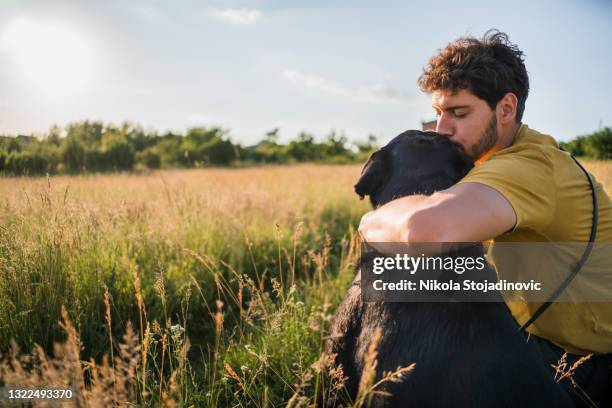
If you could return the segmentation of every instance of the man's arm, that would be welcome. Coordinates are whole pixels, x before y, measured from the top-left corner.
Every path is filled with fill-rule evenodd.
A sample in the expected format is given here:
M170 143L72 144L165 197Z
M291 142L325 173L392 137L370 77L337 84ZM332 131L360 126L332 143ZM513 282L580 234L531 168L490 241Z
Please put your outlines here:
M420 195L404 197L390 202L374 211L368 212L362 217L359 229L361 235L367 242L403 242L407 243L426 242L478 242L493 238L513 228L517 219L513 208L503 195L491 187L478 183L462 183L429 196Z

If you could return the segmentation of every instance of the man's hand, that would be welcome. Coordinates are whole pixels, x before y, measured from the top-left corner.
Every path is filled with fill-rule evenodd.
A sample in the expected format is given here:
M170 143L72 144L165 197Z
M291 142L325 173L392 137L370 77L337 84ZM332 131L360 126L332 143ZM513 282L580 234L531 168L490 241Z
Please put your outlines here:
M405 243L428 242L480 242L497 236L512 229L516 223L516 216L510 203L495 189L479 183L462 183L429 196L418 195L399 198L365 214L360 221L359 233L366 242L401 242Z

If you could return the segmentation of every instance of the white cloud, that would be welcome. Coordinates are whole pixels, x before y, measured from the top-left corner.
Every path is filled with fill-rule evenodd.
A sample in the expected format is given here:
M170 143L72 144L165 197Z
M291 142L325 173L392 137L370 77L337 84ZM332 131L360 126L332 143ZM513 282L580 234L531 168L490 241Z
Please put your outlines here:
M216 9L211 11L211 15L215 18L219 20L233 24L240 25L248 25L253 24L260 19L262 14L260 10L244 8L236 9L228 8L226 9Z
M292 82L311 89L320 90L327 93L344 96L350 96L350 90L339 83L333 81L318 77L306 75L296 70L288 69L283 72L283 77Z
M410 96L400 91L381 84L376 84L371 86L355 88L351 88L339 82L315 76L305 74L293 69L287 69L283 71L283 77L291 82L304 87L335 95L347 97L355 101L373 103L389 103L406 104L411 105L417 103L416 98Z

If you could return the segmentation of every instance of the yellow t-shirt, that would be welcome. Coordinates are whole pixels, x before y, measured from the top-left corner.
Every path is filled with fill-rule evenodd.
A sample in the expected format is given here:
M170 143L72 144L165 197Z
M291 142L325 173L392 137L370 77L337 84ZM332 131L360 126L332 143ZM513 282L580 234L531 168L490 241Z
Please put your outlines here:
M554 138L531 129L523 123L516 133L513 145L494 153L484 162L474 167L459 183L477 182L495 189L507 199L516 213L517 221L513 229L493 239L488 255L494 252L496 243L517 242L587 242L590 235L593 209L591 189L584 173L576 164L568 153L561 150ZM554 302L526 331L551 341L573 354L612 353L612 303L597 301L581 301L577 302ZM599 219L595 243L612 242L612 202L599 182L595 181L599 210ZM542 303L513 300L506 303L518 323L523 325ZM604 267L597 270L600 279L607 282L612 281L612 251L606 251ZM553 271L561 277L569 275L572 265L566 264ZM503 275L502 266L513 263L495 263L499 276Z

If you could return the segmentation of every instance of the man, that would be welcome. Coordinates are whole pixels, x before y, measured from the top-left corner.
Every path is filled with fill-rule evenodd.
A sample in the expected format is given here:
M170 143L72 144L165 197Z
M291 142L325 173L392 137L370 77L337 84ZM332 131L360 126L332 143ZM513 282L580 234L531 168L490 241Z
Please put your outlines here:
M560 149L555 139L531 129L521 122L529 89L529 82L522 52L509 41L506 34L491 29L482 39L460 38L439 51L429 62L419 80L420 89L432 95L433 107L437 115L437 131L463 146L477 165L455 186L428 196L411 196L395 200L363 216L359 230L364 240L371 242L476 242L492 239L493 243L504 242L585 242L589 240L593 208L590 186L585 175L568 154ZM600 406L608 406L610 352L612 353L612 303L566 302L552 304L527 330L526 340L547 367L558 362L565 351L570 365L584 355L593 354L591 358L581 364L574 374L575 388L568 378L561 382L576 401L581 404L590 399ZM599 220L595 242L612 242L612 202L599 183L595 181ZM506 302L518 324L524 324L540 305L526 302ZM562 273L569 274L572 265L566 265ZM612 250L607 259L607 265L612 265ZM612 268L603 273L612 274Z

